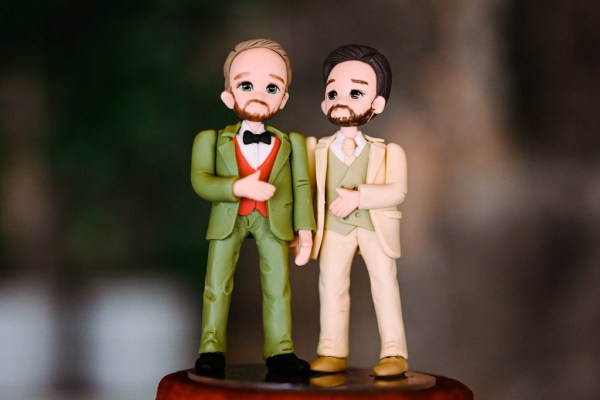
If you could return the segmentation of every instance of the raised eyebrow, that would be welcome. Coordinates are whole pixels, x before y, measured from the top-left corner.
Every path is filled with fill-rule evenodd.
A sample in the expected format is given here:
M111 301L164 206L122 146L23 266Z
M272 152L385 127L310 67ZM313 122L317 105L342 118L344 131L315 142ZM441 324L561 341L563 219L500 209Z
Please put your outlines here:
M368 87L368 82L362 80L356 79L352 79L350 80L354 83L367 85Z
M277 75L273 74L269 74L269 76L270 76L280 81L281 81L282 84L285 84L285 80L281 77Z
M331 79L327 81L326 86L330 84L331 83L335 82L335 79Z

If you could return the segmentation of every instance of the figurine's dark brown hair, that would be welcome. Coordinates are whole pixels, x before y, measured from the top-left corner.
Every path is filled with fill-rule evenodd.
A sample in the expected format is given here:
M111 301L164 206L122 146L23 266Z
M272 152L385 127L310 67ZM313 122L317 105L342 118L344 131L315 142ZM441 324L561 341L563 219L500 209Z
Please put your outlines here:
M287 75L287 84L285 89L287 92L287 88L291 84L292 76L291 64L287 54L280 44L270 39L253 39L238 43L235 47L229 54L224 63L225 90L229 91L230 87L229 82L229 74L232 63L236 56L246 50L257 48L265 48L273 51L280 55L286 65Z
M389 98L391 90L392 74L390 66L385 56L374 48L368 46L355 44L351 44L341 46L332 51L326 58L323 65L323 79L325 84L327 82L330 72L336 65L346 61L360 61L365 63L372 67L376 74L377 80L377 94L383 97L387 102Z

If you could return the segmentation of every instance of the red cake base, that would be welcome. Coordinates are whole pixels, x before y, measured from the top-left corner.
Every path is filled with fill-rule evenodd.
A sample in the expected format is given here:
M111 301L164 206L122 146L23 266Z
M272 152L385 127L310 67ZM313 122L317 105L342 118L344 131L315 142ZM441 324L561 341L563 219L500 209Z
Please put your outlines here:
M252 400L275 399L284 400L301 399L324 400L340 399L399 400L431 399L436 400L463 400L473 399L473 393L467 386L453 379L409 371L405 378L393 379L376 379L370 376L370 370L362 369L350 369L345 373L312 377L304 382L288 382L267 377L264 365L234 365L228 366L226 378L222 379L199 377L188 371L175 372L164 377L158 387L156 400Z

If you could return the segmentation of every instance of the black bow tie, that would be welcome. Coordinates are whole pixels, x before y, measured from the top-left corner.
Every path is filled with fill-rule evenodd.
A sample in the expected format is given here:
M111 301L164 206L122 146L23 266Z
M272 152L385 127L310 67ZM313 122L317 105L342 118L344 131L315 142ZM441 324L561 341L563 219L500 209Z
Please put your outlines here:
M271 135L270 133L266 131L260 134L255 134L248 130L246 130L243 134L243 143L245 144L256 143L262 142L266 144L271 144Z

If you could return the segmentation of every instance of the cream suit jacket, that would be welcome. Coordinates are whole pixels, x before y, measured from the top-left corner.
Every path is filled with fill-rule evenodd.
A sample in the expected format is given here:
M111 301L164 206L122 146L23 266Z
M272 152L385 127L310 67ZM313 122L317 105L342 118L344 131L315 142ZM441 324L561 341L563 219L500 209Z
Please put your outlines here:
M358 190L360 194L359 208L368 210L378 238L386 255L393 258L399 258L401 254L400 247L400 222L402 215L398 208L405 198L407 191L407 172L405 152L399 145L392 143L386 145L382 139L374 138L364 135L370 146L366 183L359 186ZM323 238L326 209L326 201L325 197L328 153L329 147L336 135L332 135L317 140L313 137L307 138L307 147L311 184L316 195L315 206L317 217L317 229L313 243L311 258L317 259Z

